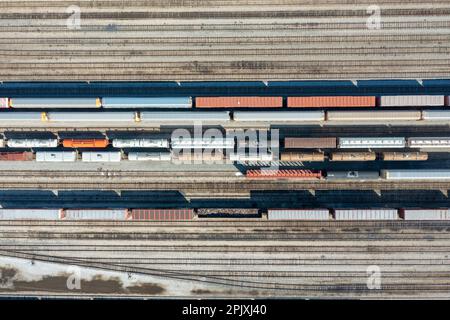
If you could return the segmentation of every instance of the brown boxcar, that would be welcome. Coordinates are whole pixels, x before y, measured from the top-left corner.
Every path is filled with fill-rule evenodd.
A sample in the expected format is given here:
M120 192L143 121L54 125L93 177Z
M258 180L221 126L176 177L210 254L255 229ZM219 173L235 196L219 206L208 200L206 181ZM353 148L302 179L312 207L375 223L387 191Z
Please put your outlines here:
M283 97L196 97L196 107L199 108L281 108L283 105Z
M305 148L305 149L328 148L336 148L337 144L337 140L336 137L325 137L321 138L284 138L284 145L286 149Z
M332 161L375 161L376 159L376 153L372 152L336 152L331 154L330 159Z
M194 216L192 209L133 209L128 212L127 219L130 220L137 220L164 221L187 220L192 220Z
M73 148L106 148L110 142L106 139L64 139L63 141L63 145L64 147Z
M315 162L322 162L325 160L325 156L323 152L300 153L295 152L283 152L282 154L281 152L280 160L283 161L296 161Z
M0 152L0 161L32 161L34 157L33 152Z
M386 152L382 153L382 159L385 161L424 161L428 160L428 153L422 152Z
M288 97L288 107L297 108L319 108L342 107L376 107L376 96L316 96L314 97Z

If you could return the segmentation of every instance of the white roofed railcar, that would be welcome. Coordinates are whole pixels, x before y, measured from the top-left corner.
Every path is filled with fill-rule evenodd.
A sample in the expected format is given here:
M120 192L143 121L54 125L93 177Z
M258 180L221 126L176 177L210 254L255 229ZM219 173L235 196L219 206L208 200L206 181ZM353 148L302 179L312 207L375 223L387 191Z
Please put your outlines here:
M60 218L60 214L61 210L59 209L0 209L0 220L57 220Z
M0 148L3 148L5 145L5 140L4 139L0 139Z
M173 149L181 149L185 148L196 149L233 149L235 145L235 142L233 138L225 138L215 137L199 139L194 139L178 137L179 138L171 138L171 145Z
M29 122L34 124L41 123L42 121L42 113L40 112L21 112L13 111L7 110L9 111L4 111L0 112L0 123L7 124L13 122L11 123L22 122Z
M39 151L37 152L36 153L36 161L39 162L73 162L77 160L77 153L74 151L43 151Z
M329 209L268 209L268 220L329 220L330 218Z
M82 155L82 161L85 162L120 162L122 157L122 156L121 152L114 152L101 151L97 152L83 152Z
M136 147L143 148L169 148L169 143L168 139L150 139L144 138L142 139L113 139L113 147L120 148L132 148Z
M102 97L102 104L104 108L173 108L192 108L192 97Z
M273 161L273 154L269 153L261 153L257 152L259 153L233 153L229 156L231 161L242 161L240 162L249 161Z
M450 120L450 111L432 110L423 110L422 112L422 116L423 120L435 121L446 120Z
M126 220L127 209L65 209L62 214L61 219L66 220Z
M128 160L133 161L170 161L172 157L170 152L131 152L129 153L128 154Z
M10 106L13 108L97 108L101 107L101 100L98 98L10 98Z
M450 210L448 209L403 209L402 211L404 220L450 220Z
M186 111L172 112L174 111L158 112L144 111L140 113L140 118L141 122L164 123L177 123L196 122L215 123L230 122L230 113L227 111L206 111L202 112Z
M13 148L53 148L58 146L58 140L56 139L8 139L7 142L7 146Z
M121 122L130 124L135 122L136 118L136 113L131 111L127 112L99 112L47 112L47 121L52 122L96 122L109 123L113 122L116 123Z
M365 148L363 149L372 148L403 148L406 146L406 142L405 138L401 137L348 137L343 138L339 138L338 149L352 149Z
M450 148L450 137L411 137L407 139L408 143L409 148Z
M327 121L347 121L352 122L352 125L358 125L358 121L380 122L405 121L417 121L421 120L422 116L421 111L411 110L400 110L396 111L327 111Z
M335 214L335 219L338 220L398 220L398 209L337 209L334 210Z
M249 122L267 122L271 123L286 122L319 122L325 120L325 111L235 111L233 114L234 121Z
M409 107L409 106L413 107L440 106L444 106L445 98L443 95L401 95L397 96L382 96L380 99L380 106L385 107L400 107L404 106Z
M381 170L381 175L384 179L391 180L450 180L450 170L443 169L441 170L438 169L434 170L424 170L420 169L412 170L407 169L401 170L402 169L396 170L389 169L391 170Z

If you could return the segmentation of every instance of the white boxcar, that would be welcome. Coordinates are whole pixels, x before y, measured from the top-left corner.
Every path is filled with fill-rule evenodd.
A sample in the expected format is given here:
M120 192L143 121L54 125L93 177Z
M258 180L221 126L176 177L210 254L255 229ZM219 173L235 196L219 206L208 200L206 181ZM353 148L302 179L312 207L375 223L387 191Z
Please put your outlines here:
M403 96L382 96L380 100L380 105L383 107L411 106L423 107L430 106L444 106L445 97L442 95L433 96L435 95L409 95Z
M62 215L62 219L67 220L126 220L127 209L65 209Z
M0 98L0 108L4 109L5 108L9 108L9 99L7 98Z
M268 220L329 220L330 218L329 209L293 209L295 210L289 209L268 209Z
M57 220L60 218L60 214L61 210L59 209L0 209L0 220L20 220L24 219L25 220Z
M450 137L410 137L412 138L408 138L408 146L411 148L450 148Z
M7 142L7 146L13 148L53 148L58 146L58 140L56 139L8 139Z
M38 151L37 153L36 151L36 161L39 162L73 162L77 160L77 153L74 151L53 151L46 152L42 151Z
M192 97L102 97L102 104L104 108L192 108Z
M82 161L85 162L120 162L122 157L122 156L121 152L114 152L101 151L97 152L83 152L82 155Z
M10 102L11 108L97 108L101 107L101 100L98 98L11 98Z
M235 145L235 142L233 138L225 138L215 137L199 139L194 139L178 137L171 139L171 145L172 149L181 149L185 148L194 149L233 149Z
M450 180L450 170L444 170L446 169L438 170L421 170L423 169L415 170L411 170L406 169L402 170L381 170L381 175L384 179L391 180Z
M174 112L170 111L162 112L157 112L145 111L140 113L140 118L142 122L165 123L177 123L196 122L194 121L203 122L226 122L230 121L230 113L227 111L213 112L200 112L186 111Z
M422 116L423 120L437 121L444 120L450 120L450 111L430 110L423 110L422 112Z
M337 209L334 210L335 214L335 219L338 220L398 220L398 209Z
M274 157L273 158L273 154L269 153L233 153L229 156L231 161L243 161L241 162L248 161L272 161Z
M7 124L13 122L24 122L41 123L42 121L42 113L40 112L21 112L13 111L7 110L9 111L4 111L0 112L0 122L4 124Z
M47 112L48 122L97 122L108 123L112 122L117 123L117 122L130 123L135 122L136 118L136 113L131 111L129 112Z
M268 122L272 123L277 122L319 122L325 120L325 111L259 111L235 111L233 114L234 121L249 122Z
M421 120L422 115L421 111L412 111L401 110L397 111L327 111L327 121L347 121L351 122L356 125L358 121L380 122L405 121L416 121Z
M133 148L137 147L142 148L169 148L169 143L168 139L151 139L143 138L141 139L113 139L113 147L120 148Z
M450 213L449 209L405 209L404 208L403 213L404 220L450 220Z
M133 161L170 161L171 159L171 153L169 152L132 152L128 153L128 160Z
M4 139L0 139L0 146L1 148L5 147L5 140Z
M352 149L365 148L363 149L372 148L403 148L406 146L406 142L405 138L401 137L347 137L343 138L339 138L338 149Z

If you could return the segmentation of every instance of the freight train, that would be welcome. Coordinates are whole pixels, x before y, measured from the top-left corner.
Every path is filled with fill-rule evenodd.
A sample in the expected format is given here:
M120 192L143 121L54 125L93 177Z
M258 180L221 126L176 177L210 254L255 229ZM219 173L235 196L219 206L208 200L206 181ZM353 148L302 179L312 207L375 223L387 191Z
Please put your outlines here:
M140 124L163 125L182 125L193 124L197 122L207 125L224 125L234 123L249 124L260 123L283 124L314 123L344 123L353 125L370 122L377 122L388 123L398 121L422 121L433 122L450 120L450 110L400 110L394 111L390 110L352 111L347 110L341 111L322 110L318 111L200 111L195 110L191 111L72 111L68 112L58 111L46 111L42 112L30 111L0 111L0 123L8 124L23 124L29 126L43 124L77 123L81 126L89 124L107 125L113 129L116 125L136 125Z
M391 221L401 220L412 221L435 221L450 220L450 208L432 209L390 209L386 208L376 209L273 209L207 208L192 209L188 208L166 209L25 209L8 209L0 208L0 220L48 220L81 221L85 220L98 221L184 221L199 220L211 218L256 218L277 221L295 220L302 221Z
M197 108L202 109L209 108L213 109L222 108L305 108L356 108L395 107L440 107L449 106L449 96L439 95L398 95L396 96L334 96L288 97L274 96L270 97L260 96L195 97L114 97L92 98L0 98L0 108L28 109L67 108L102 108L106 109L147 108L182 109Z

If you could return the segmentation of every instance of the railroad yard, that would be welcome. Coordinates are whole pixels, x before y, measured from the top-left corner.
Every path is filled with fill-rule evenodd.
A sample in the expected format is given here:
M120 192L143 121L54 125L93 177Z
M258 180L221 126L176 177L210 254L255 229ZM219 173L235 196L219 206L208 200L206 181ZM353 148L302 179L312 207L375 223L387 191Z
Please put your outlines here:
M307 1L232 0L228 1L190 0L157 1L81 0L0 1L0 279L0 297L129 298L175 298L450 299L450 58L450 4L446 1L371 1L329 0Z

